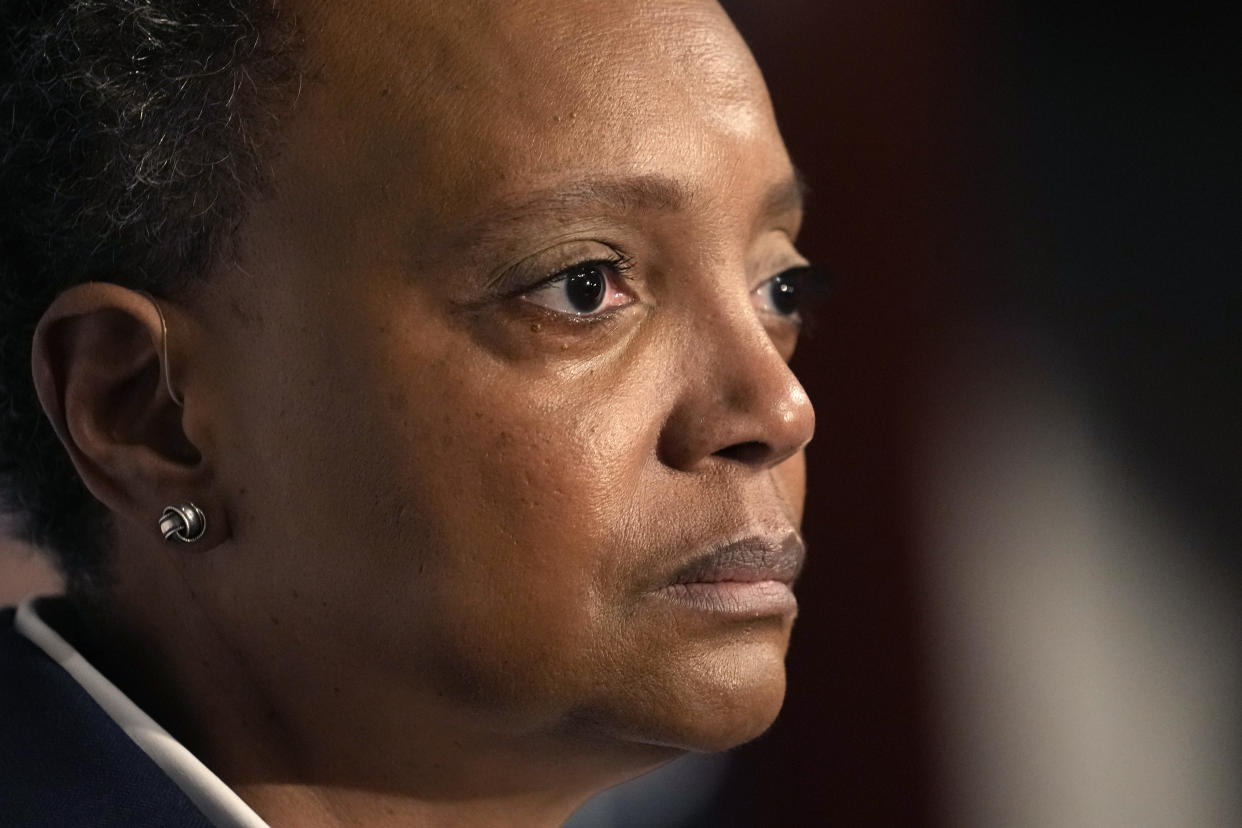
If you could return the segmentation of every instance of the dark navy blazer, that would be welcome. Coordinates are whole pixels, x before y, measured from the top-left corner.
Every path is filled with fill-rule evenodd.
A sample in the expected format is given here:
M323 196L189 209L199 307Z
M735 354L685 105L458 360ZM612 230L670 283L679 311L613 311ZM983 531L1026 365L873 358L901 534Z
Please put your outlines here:
M210 823L164 772L125 733L66 671L14 628L14 609L0 610L0 825L9 828L44 826L155 828L210 827Z

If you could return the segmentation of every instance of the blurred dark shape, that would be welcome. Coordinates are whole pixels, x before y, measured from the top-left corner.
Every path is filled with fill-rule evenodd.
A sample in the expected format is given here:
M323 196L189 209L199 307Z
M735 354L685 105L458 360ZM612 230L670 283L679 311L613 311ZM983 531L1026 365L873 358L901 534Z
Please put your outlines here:
M1002 308L1071 354L1107 424L1109 438L1136 460L1137 468L1187 520L1235 543L1242 539L1242 242L1242 63L1238 56L1236 10L1225 4L1190 3L1145 12L1132 5L1048 2L1008 5L1010 18L996 21L1013 35L990 38L990 61L1002 69L987 89L989 109L999 117L1000 161L989 199L1012 206L1008 248L995 290Z

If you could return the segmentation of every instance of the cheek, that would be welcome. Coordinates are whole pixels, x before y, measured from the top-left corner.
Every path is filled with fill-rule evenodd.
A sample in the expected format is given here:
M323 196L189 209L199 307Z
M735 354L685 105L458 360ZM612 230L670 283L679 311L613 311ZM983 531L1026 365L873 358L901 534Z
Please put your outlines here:
M392 445L406 472L390 482L394 509L413 502L422 506L406 510L393 532L418 560L421 575L419 609L437 663L433 673L452 683L443 689L476 705L496 707L537 699L553 707L608 657L612 610L632 586L633 557L641 547L641 522L633 512L659 428L651 402L619 389L651 388L651 384L584 378L576 382L538 381L502 372L455 371L443 379L433 407L410 406L403 410L415 421L394 436Z
M599 390L561 388L557 400L525 389L506 389L492 384L480 404L502 412L504 417L478 416L475 450L459 452L452 460L463 470L469 469L467 486L453 493L450 508L463 517L451 534L471 537L480 542L471 557L479 572L499 581L521 582L530 595L580 614L589 611L604 584L612 584L619 557L633 542L627 538L636 491L640 488L647 458L654 453L650 426L642 421L642 406Z
M432 513L458 516L445 535L471 538L479 544L466 553L477 568L532 580L532 589L554 592L558 583L596 591L628 544L622 536L637 522L632 514L650 462L654 459L661 405L653 396L650 361L635 353L627 360L565 360L561 367L536 360L501 361L464 342L461 352L472 354L474 365L447 360L432 410L421 412L422 428L413 441L419 451L435 450L431 466L447 471L432 477L413 469L421 488L435 495ZM455 412L451 419L439 413L443 409Z

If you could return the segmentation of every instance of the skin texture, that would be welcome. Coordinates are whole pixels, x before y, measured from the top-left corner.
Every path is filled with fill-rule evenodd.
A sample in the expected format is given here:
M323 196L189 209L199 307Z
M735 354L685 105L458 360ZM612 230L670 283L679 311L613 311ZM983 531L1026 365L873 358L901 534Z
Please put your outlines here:
M792 610L714 613L656 595L692 557L740 537L789 538L800 522L813 409L788 367L797 325L763 302L767 280L802 261L792 245L800 217L792 173L758 69L722 11L712 2L515 1L432 3L379 0L354 4L298 4L307 81L288 118L271 194L256 204L241 227L237 256L189 294L165 301L170 377L185 405L174 406L160 375L162 327L150 301L111 284L81 285L58 298L36 333L35 375L43 403L89 487L116 516L115 583L106 616L79 645L272 824L556 824L589 795L690 750L727 748L762 733L780 710ZM609 310L588 323L553 309L565 295L544 281L567 266L622 251L633 265L610 282ZM154 529L161 508L187 498L207 511L208 536L192 548L166 544Z

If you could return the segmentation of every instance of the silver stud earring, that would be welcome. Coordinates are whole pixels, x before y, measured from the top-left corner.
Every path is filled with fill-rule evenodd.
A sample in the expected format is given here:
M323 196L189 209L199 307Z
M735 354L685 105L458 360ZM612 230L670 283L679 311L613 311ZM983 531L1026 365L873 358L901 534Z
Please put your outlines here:
M167 507L162 513L159 523L159 528L165 539L170 541L174 538L182 542L189 543L197 541L204 535L206 528L206 518L202 509L193 503L188 501L179 505Z

